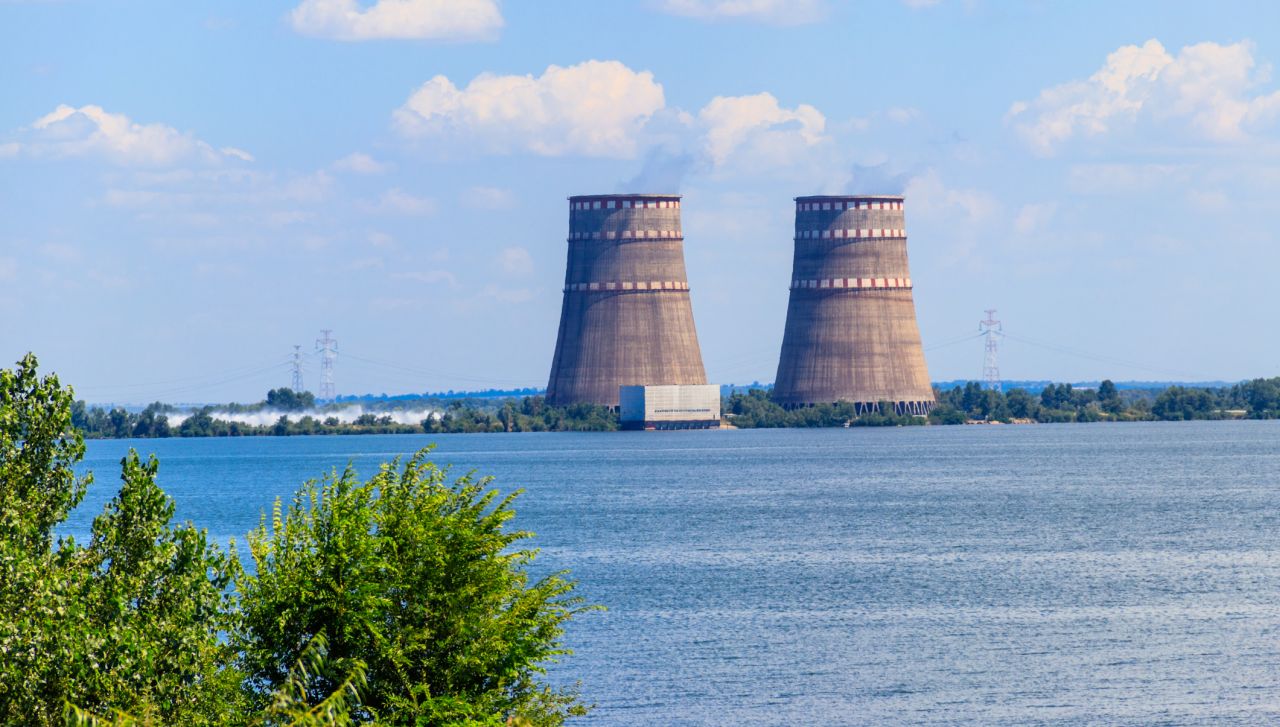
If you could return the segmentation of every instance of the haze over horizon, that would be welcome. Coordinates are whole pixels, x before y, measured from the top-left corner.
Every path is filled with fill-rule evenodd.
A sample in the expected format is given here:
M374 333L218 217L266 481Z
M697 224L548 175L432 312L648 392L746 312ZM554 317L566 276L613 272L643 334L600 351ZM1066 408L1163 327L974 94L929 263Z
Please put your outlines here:
M339 339L338 393L410 392L546 386L560 310L570 195L624 191L681 193L688 278L707 377L717 384L773 381L786 312L795 196L829 193L904 193L916 308L932 381L979 378L983 367L977 322L990 307L1004 323L1003 378L1037 380L1235 380L1280 374L1274 305L1263 299L1280 261L1280 85L1272 76L1280 51L1280 7L1259 1L1197 5L896 0L877 2L681 0L540 3L481 0L293 0L284 4L0 0L0 367L31 351L89 401L250 401L290 381L285 363L295 343L310 351L322 327ZM315 389L319 366L310 358L306 382Z

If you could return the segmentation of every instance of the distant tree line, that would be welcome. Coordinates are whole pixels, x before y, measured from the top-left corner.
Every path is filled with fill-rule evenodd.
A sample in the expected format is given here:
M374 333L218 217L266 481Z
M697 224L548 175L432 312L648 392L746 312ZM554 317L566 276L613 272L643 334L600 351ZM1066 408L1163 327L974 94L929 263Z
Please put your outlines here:
M765 390L735 391L721 402L726 421L739 428L793 428L849 426L902 426L924 424L962 424L969 421L1055 423L1060 422L1212 420L1233 418L1280 419L1280 380L1280 376L1223 387L1170 386L1162 389L1119 389L1108 379L1095 388L1077 388L1068 383L1047 385L1037 395L1017 387L1005 392L989 390L974 382L944 390L935 389L937 404L927 418L894 414L892 405L885 401L878 412L859 414L853 404L843 402L786 409L773 401ZM139 412L89 407L81 400L72 407L72 423L88 438L238 437L245 436L573 431L613 431L619 428L618 413L608 407L585 404L552 407L542 395L494 400L467 399L439 402L440 413L413 424L395 422L390 412L368 412L347 423L328 410L317 410L312 394L276 388L261 403L206 406L186 415L177 425L170 422L177 408L156 402ZM283 412L273 424L256 425L215 418L217 412L250 413L267 410Z
M569 431L613 431L619 428L618 414L609 407L589 404L577 404L565 406L554 406L547 404L544 396L527 396L519 400L507 399L492 408L480 409L461 401L451 402L440 417L424 420L421 425L423 431L430 433L514 432Z
M919 417L893 414L893 404L885 401L880 407L880 412L858 414L855 405L845 402L809 406L787 409L772 400L768 392L760 389L753 389L746 392L734 392L722 404L722 411L729 422L737 428L807 428L847 426L901 426L923 424L924 420Z
M975 382L943 392L936 392L938 403L929 419L938 423L958 423L957 420L1062 422L1211 420L1237 418L1270 419L1280 417L1280 377L1268 379L1256 379L1227 387L1203 387L1171 386L1161 389L1138 389L1120 390L1109 380L1105 380L1095 389L1074 388L1071 384L1048 385L1037 396L1016 388L1004 393L984 389Z
M332 409L317 410L313 394L282 388L269 391L265 400L252 404L231 404L202 407L179 418L177 408L157 402L136 413L120 408L89 407L84 401L76 401L71 410L72 424L88 439L195 437L286 436L309 435L508 432L553 431L612 431L618 428L617 414L608 407L582 404L560 407L548 405L542 395L486 402L470 399L442 403L440 413L413 424L396 422L390 412L366 412L348 422L342 421ZM218 413L253 413L263 411L283 412L273 424L258 425L216 418Z
M1280 377L1248 381L1228 387L1198 387L1172 386L1161 389L1118 389L1111 380L1104 380L1096 389L1075 388L1069 383L1047 385L1037 396L1017 387L1005 392L986 389L977 382L934 392L937 403L926 421L931 424L963 424L969 421L1000 422L1062 422L1210 420L1236 418L1267 419L1280 418ZM731 394L723 408L730 423L741 428L770 427L894 426L924 422L922 418L894 415L890 404L881 405L881 413L858 415L851 404L841 403L786 409L772 401L764 390Z

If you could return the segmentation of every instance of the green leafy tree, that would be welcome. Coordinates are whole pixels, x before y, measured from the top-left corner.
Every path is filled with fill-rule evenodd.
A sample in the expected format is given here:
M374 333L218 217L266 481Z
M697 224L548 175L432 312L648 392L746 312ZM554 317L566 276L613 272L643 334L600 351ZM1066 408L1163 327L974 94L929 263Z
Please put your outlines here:
M1097 401L1097 395L1095 391L1088 389L1073 389L1070 384L1064 384L1059 389L1060 393L1065 386L1070 396L1065 400L1065 405L1079 409L1082 409Z
M264 404L269 408L282 411L297 411L314 408L315 400L313 393L305 391L298 392L286 387L269 390Z
M1280 412L1280 379L1257 379L1241 384L1235 398L1240 401L1242 406L1248 409L1254 418L1275 418Z
M1041 406L1046 409L1056 409L1059 402L1057 394L1057 387L1051 383L1045 386L1041 392Z
M53 546L52 530L82 499L91 476L77 477L74 467L84 455L84 439L72 425L73 393L61 386L56 376L38 377L36 356L29 354L13 369L0 369L0 546L40 555L48 554Z
M131 436L138 438L162 438L171 436L173 432L162 404L154 403L145 409L136 417Z
M208 724L223 721L238 699L240 678L232 668L229 647L218 635L230 626L227 590L236 563L206 542L206 534L189 525L171 526L173 505L155 483L156 460L142 463L134 452L123 460L122 489L94 521L87 547L67 538L54 542L53 530L82 498L89 479L76 476L74 468L85 452L80 434L71 427L72 395L53 377L38 378L34 356L27 356L15 370L0 370L0 655L0 723L19 725L62 725L66 703L103 713L123 710L152 716L165 724Z
M350 664L349 670L341 676L330 693L317 701L312 696L312 685L319 679L331 680L334 671L329 658L327 642L323 634L317 634L304 648L281 686L270 695L266 708L254 725L287 725L291 727L341 727L356 723L352 716L358 709L361 691L367 684L364 665L358 662Z
M121 489L93 522L86 546L53 533L82 498L90 478L75 474L85 448L74 421L94 419L53 376L39 378L35 357L28 356L13 370L0 370L0 725L293 725L396 724L555 725L585 710L574 695L542 683L545 666L567 652L560 643L564 622L585 608L562 573L532 581L526 572L535 551L518 548L528 533L507 530L514 495L499 499L486 480L466 476L447 484L446 473L419 454L401 469L394 462L365 484L351 474L304 486L285 515L280 510L250 538L258 573L249 575L191 524L173 525L174 504L157 485L158 462L131 453L122 460Z
M186 418L179 426L179 432L182 437L201 436L212 436L216 423L211 414L211 407L204 407Z
M986 419L985 407L990 404L986 389L976 382L970 381L964 386L961 407L971 419Z
M327 641L319 635L305 646L281 687L270 695L263 710L251 719L239 719L240 715L226 714L225 724L245 724L251 727L341 727L356 724L351 715L359 702L360 690L366 683L363 666L356 664L333 692L318 701L312 700L309 687L319 675L332 673L327 653ZM107 717L75 705L67 705L67 727L165 727L153 713L132 714L118 709Z
M328 638L328 655L336 675L362 664L369 680L353 716L393 724L437 725L461 723L498 725L517 714L537 725L553 725L585 710L573 694L552 689L540 681L546 664L567 652L559 643L564 623L584 606L572 593L574 584L557 573L532 582L526 571L536 551L517 548L529 533L507 530L514 494L499 500L488 480L464 476L449 484L447 471L428 461L425 449L402 466L392 462L367 482L359 482L351 469L303 487L286 509L278 501L272 515L248 538L257 572L240 577L244 619L235 638L254 692L264 696L281 687L302 646L321 633ZM308 689L311 699L335 692L335 677L320 673Z
M1217 399L1214 391L1180 386L1171 386L1159 394L1152 408L1152 412L1156 417L1166 420L1185 420L1221 418L1220 403Z
M1005 393L1006 404L1012 417L1024 419L1033 418L1039 409L1039 403L1026 390L1019 388L1015 388Z
M964 412L949 404L941 404L934 407L930 413L928 419L931 424L954 425L964 424L967 418Z
M512 432L514 428L518 427L514 406L511 401L507 401L499 411L497 417L505 432Z
M1111 380L1107 379L1102 381L1099 386L1097 392L1097 398L1099 405L1103 411L1113 415L1118 415L1123 413L1126 408L1117 388Z
M1119 394L1116 386L1109 378L1101 382L1097 391L1097 398L1099 402L1104 402L1114 400L1119 398Z

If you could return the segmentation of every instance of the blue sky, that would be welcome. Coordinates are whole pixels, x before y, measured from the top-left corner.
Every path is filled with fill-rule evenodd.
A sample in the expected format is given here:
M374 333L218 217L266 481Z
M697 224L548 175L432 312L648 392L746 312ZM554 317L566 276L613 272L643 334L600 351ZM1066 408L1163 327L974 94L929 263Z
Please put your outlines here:
M613 2L449 0L291 0L284 2L0 1L0 359L11 362L30 349L90 401L249 400L290 379L283 363L295 343L310 351L322 327L339 339L338 392L393 392L546 385L560 308L569 194L680 191L694 311L709 377L719 383L773 380L786 309L794 196L852 191L904 193L918 318L934 380L980 376L982 342L967 339L988 307L1006 323L1000 366L1006 378L1235 379L1280 374L1273 299L1280 201L1280 17L1275 3L676 0ZM319 365L311 358L306 383L316 385Z

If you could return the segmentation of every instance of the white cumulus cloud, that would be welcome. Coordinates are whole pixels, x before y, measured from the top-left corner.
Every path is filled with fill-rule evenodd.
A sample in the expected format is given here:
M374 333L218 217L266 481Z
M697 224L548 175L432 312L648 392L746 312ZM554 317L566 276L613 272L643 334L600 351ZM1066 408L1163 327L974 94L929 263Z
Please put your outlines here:
M190 162L213 163L231 160L252 161L253 157L248 152L232 147L218 149L190 134L160 123L140 124L121 114L111 113L96 105L86 105L78 108L60 104L55 110L41 117L16 133L16 140L3 144L0 155L60 158L97 157L122 166L165 166Z
M1246 41L1228 45L1206 42L1184 47L1173 56L1154 38L1140 46L1126 45L1109 54L1103 67L1087 79L1068 82L1043 90L1035 100L1014 102L1007 115L1021 136L1038 154L1049 155L1073 137L1100 137L1119 128L1145 122L1160 124L1175 123L1198 138L1221 142L1247 139L1250 132L1280 116L1280 91L1263 94L1256 89L1267 78L1269 69L1259 68L1253 56L1253 45Z
M481 74L461 89L444 76L436 76L418 88L392 116L397 130L408 138L449 138L472 142L493 153L529 152L547 156L574 154L601 157L630 158L637 154L638 138L647 120L665 105L663 90L649 72L638 72L617 61L590 61L567 67L549 66L541 76Z
M430 284L446 283L453 287L457 287L457 281L456 277L452 272L444 270L431 270L429 271L414 271L395 273L391 275L391 279Z
M975 189L962 189L947 186L938 172L931 169L911 179L903 192L910 205L909 209L924 216L944 219L971 224L984 222L993 217L999 208L997 200L991 194Z
M705 151L714 165L723 166L734 156L741 155L767 165L784 165L803 151L826 140L824 115L811 105L801 104L793 109L783 108L772 94L760 93L755 95L731 97L716 97L700 110L697 118L703 129Z
M534 269L534 262L531 254L525 247L513 246L504 248L498 255L498 262L504 273L514 276L525 276L531 274Z
M363 206L366 211L377 214L388 214L412 216L425 216L433 214L437 207L433 198L417 196L397 188L393 188L385 191L376 203L367 203Z
M1000 201L988 192L974 188L959 188L949 186L936 169L928 169L908 180L904 190L908 219L917 220L916 230L923 233L921 241L926 255L937 256L943 265L972 264L981 259L982 246L990 240L993 224L1001 209Z
M226 146L218 150L223 155L244 161L251 162L255 160L251 153L235 147Z
M491 39L503 25L502 16L495 0L378 0L367 7L356 0L304 0L289 13L293 30L305 35L347 41L359 41L379 39L414 39L462 41Z
M512 191L506 188L487 186L472 186L463 195L463 202L468 205L480 209L499 210L512 208L515 204L515 197Z
M41 246L40 251L43 255L58 262L72 264L82 261L82 254L80 250L73 246L61 243L49 243Z
M355 152L334 162L334 168L343 171L367 175L373 175L385 173L393 168L392 164L377 161L367 154Z
M532 153L547 156L574 155L631 159L643 155L647 161L638 179L663 178L662 187L676 188L680 177L695 171L749 173L806 168L812 177L815 165L826 171L838 153L827 153L839 129L829 130L826 116L811 104L784 105L769 92L738 96L716 96L694 114L665 104L663 88L649 72L638 72L619 62L591 60L571 67L550 66L541 76L481 74L461 89L445 76L436 76L414 91L404 105L393 112L393 125L406 140L436 144L444 153L460 149L489 154ZM476 207L510 206L505 191L476 189L467 201ZM626 185L653 186L633 180Z
M670 14L711 21L732 20L746 20L776 25L794 25L815 22L824 16L826 3L821 0L664 0L658 5L661 10Z
M1149 194L1156 190L1171 187L1184 188L1191 180L1191 170L1180 165L1143 163L1092 163L1071 165L1068 169L1066 183L1069 190L1077 194L1102 195Z
M1051 220L1057 209L1056 203L1050 202L1032 203L1023 205L1014 219L1014 228L1018 233L1026 235L1036 232L1045 228Z

